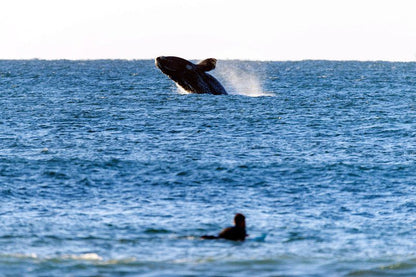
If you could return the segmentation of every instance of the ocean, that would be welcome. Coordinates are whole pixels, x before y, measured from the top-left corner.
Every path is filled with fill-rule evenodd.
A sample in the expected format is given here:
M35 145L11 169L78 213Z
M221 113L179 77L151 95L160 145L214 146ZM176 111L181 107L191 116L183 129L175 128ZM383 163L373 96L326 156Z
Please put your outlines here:
M94 60L88 61L0 60L0 276L416 276L416 63L333 61L268 62L219 60L213 74L230 94L221 96L186 94L156 68L153 60ZM222 228L232 225L234 214L239 212L246 216L248 239L244 242L201 240L200 235L216 235Z

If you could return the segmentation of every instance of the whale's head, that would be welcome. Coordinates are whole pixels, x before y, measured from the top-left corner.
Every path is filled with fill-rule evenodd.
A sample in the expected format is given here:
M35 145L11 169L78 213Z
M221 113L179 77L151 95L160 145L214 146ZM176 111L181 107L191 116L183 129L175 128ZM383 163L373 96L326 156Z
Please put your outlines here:
M170 77L173 77L177 75L182 75L196 70L196 65L184 59L178 57L168 56L161 56L156 58L155 63L156 65L162 72Z

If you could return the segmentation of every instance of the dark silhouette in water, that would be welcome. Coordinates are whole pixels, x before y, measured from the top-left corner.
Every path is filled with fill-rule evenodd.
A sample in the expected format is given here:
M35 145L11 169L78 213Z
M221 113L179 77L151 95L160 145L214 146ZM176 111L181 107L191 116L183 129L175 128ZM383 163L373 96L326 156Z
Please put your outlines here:
M247 236L248 236L246 232L245 217L243 214L237 213L234 218L234 226L223 229L218 235L219 236L214 236L206 235L200 237L203 239L224 239L236 241L244 241Z
M188 92L200 94L212 94L216 95L227 94L223 86L212 76L206 72L214 69L216 65L216 59L210 58L202 61L198 64L194 64L184 59L178 57L170 56L166 57L163 56L156 58L155 63L158 68L178 85Z

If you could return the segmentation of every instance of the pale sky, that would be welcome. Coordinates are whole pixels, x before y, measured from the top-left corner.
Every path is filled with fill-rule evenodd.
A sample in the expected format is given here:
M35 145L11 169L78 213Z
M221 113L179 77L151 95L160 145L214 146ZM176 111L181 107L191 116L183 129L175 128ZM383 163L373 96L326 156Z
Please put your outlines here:
M161 55L173 55L191 59L202 59L208 57L224 59L278 60L326 59L333 60L365 60L416 61L416 0L255 0L251 1L237 0L52 0L2 0L0 4L0 59L100 59L104 58L119 59L133 59L154 58Z

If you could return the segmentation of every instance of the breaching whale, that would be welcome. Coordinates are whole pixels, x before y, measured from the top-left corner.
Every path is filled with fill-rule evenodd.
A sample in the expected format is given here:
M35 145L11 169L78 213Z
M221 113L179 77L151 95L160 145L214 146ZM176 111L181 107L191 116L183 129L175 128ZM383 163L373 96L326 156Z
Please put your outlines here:
M205 72L215 69L216 63L216 59L212 58L206 59L197 64L195 64L182 58L171 56L161 56L156 58L155 63L158 68L178 85L186 91L191 93L204 94L212 94L216 95L227 94L227 92L217 79Z

